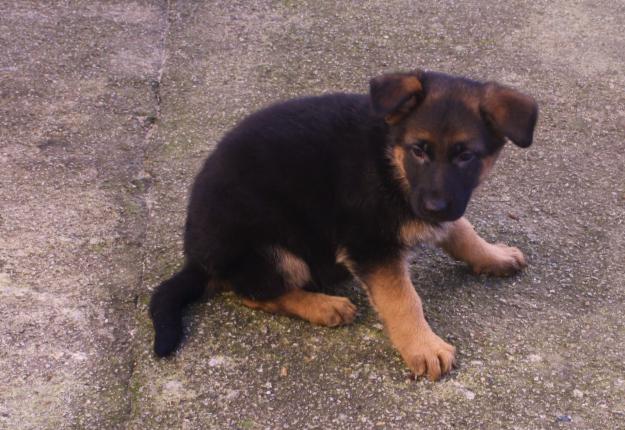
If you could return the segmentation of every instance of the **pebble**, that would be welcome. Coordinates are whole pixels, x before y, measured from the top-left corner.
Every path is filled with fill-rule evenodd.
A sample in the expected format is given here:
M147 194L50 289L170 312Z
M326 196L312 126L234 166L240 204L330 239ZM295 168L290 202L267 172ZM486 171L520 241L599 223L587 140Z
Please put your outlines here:
M465 390L463 393L466 399L469 400L474 400L476 396L477 395L473 392L469 390Z
M172 393L179 393L183 388L183 383L177 380L171 380L166 382L163 386L164 391L165 391L171 394Z
M0 273L0 287L8 287L10 283L10 279L8 273Z
M228 400L233 400L237 398L239 396L240 392L239 390L228 390L228 391L224 397Z
M472 391L468 389L463 385L460 383L454 380L453 385L457 387L457 391L462 395L468 400L474 400L476 396L475 392Z
M214 357L209 360L208 365L211 367L216 367L222 365L225 361L224 357L216 356L218 357Z

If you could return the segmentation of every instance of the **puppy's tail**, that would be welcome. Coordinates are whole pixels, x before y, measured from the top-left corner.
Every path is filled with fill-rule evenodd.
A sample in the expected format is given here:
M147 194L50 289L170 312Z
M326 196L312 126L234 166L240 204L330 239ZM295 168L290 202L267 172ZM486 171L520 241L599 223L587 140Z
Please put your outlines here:
M182 270L169 279L160 284L155 290L150 301L150 313L155 331L154 351L157 356L162 357L169 355L177 348L182 339L183 331L182 320L183 310L185 306L200 299L204 292L210 277L203 268L193 263L187 263Z

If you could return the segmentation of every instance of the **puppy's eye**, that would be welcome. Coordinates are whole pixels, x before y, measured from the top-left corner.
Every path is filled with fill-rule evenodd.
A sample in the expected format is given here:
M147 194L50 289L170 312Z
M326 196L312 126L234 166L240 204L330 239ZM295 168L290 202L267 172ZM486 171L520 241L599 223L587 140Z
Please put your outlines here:
M427 157L427 143L418 143L411 146L411 150L414 155L418 158L423 159Z
M476 155L473 152L469 151L464 151L457 156L456 159L461 162L466 162L470 161L474 159Z

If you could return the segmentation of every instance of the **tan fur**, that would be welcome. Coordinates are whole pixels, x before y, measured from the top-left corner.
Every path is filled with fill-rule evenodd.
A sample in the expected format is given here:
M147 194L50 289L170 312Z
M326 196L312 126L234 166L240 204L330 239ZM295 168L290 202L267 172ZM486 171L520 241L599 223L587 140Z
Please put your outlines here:
M416 95L422 91L422 85L417 76L411 75L407 75L402 77L400 86L393 92L387 95L390 99L399 98L405 95L414 94ZM385 121L390 125L394 125L400 122L402 118L416 106L417 102L414 96L413 96L394 111L385 116Z
M530 99L528 97L520 94L512 89L492 83L487 83L485 86L481 102L483 109L488 112L496 123L506 123L510 114L506 101L510 98Z
M458 131L457 131L451 135L448 139L451 142L467 142L473 139L475 136L462 130Z
M272 247L270 251L275 258L278 271L282 274L287 284L292 287L301 287L311 280L310 271L308 265L301 259L285 249L280 247Z
M464 217L451 223L450 222L447 230L448 234L440 243L444 250L453 257L469 264L475 273L482 274L492 274L498 276L505 276L517 271L526 266L525 260L521 251L514 247L510 247L502 244L490 244L480 237L475 231L470 223Z
M417 76L408 76L402 81L403 91L406 93L418 93L422 91L422 85L420 81Z
M350 300L344 297L332 296L319 293L311 292L297 288L294 288L276 299L263 301L257 301L249 299L242 299L243 304L253 309L257 309L271 313L298 317L308 321L314 324L332 327L345 324L351 323L355 317L357 309Z
M405 193L409 194L411 189L409 182L407 178L405 169L404 164L405 152L404 148L399 146L395 146L388 149L388 157L394 169L395 176L399 183Z
M407 129L403 137L404 144L410 145L420 141L434 142L440 139L440 136L434 135L428 130L418 128L418 124ZM475 136L463 130L454 132L453 134L443 136L446 143L452 144L463 142L469 142L475 139Z
M432 380L436 380L443 374L447 373L453 366L455 351L453 347L442 340L432 331L424 317L421 301L411 282L406 264L401 258L360 276L365 285L371 302L383 321L393 344L399 351L409 368L418 375L425 375Z
M434 136L427 130L411 127L406 130L403 138L405 143L409 145L421 140L426 141L434 141Z
M490 156L482 158L482 171L480 172L479 183L482 183L490 174L500 154L501 149Z
M447 227L448 223L442 223L438 226L433 225L419 220L415 220L406 223L400 227L400 241L407 246L413 246L421 242L428 242L435 243L439 242L447 236Z
M336 252L336 262L343 265L353 274L355 273L355 266L349 256L346 249L342 247L339 247Z
M416 101L414 97L407 101L400 107L391 113L386 115L384 119L387 124L391 125L395 125L399 123L409 112L411 110L416 106Z

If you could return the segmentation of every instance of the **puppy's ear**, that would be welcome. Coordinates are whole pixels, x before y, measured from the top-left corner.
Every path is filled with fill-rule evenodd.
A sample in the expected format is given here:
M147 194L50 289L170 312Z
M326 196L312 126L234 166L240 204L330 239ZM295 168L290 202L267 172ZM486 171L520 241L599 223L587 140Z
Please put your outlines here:
M532 142L534 130L538 114L538 106L534 99L513 89L492 82L484 84L480 105L480 111L485 121L499 134L506 137L519 146L524 148L530 146Z
M374 78L370 82L370 92L371 106L374 114L384 118L387 123L391 125L396 124L421 102L423 95L423 89L421 81L422 71L414 71L416 72L387 74Z

